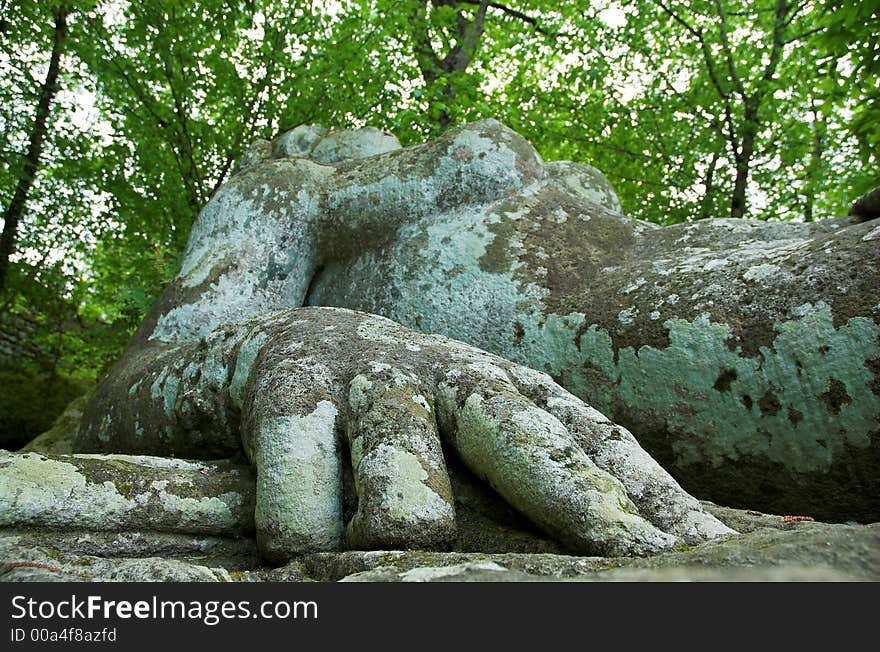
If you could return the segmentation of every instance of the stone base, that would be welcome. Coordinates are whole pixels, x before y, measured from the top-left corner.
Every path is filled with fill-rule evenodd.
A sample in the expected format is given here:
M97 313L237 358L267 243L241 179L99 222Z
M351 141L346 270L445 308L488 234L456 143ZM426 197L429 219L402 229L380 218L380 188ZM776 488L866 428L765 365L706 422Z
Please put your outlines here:
M582 557L544 552L474 552L356 551L307 554L277 569L260 565L252 538L194 536L140 532L114 533L0 530L0 581L395 581L495 581L880 581L880 523L867 525L822 523L719 507L707 502L708 510L743 534L646 558Z

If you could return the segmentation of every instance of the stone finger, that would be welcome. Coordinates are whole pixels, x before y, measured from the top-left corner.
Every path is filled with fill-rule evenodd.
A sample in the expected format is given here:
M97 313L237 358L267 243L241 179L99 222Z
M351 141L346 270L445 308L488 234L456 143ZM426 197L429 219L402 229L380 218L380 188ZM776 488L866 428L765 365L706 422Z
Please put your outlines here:
M339 411L334 398L333 380L325 367L287 358L280 361L262 359L257 362L258 370L248 387L243 416L243 438L246 450L257 471L255 522L260 553L269 561L282 562L297 554L308 551L335 550L341 548L343 529L342 506L342 468L340 460Z
M465 383L465 387L478 387L475 391L457 391L453 382L471 374L458 371L452 383L442 383L438 397L445 415L444 423L454 422L454 430L446 435L466 465L487 482L514 507L551 535L578 553L612 555L647 554L667 549L676 543L675 537L661 531L641 517L619 481L593 463L558 419L538 407L514 390L505 389L501 378L479 388L480 383Z
M451 488L445 465L430 395L413 374L375 362L370 371L356 375L350 384L349 401L351 416L347 430L359 507L346 529L347 544L353 548L408 548L435 549L448 547L455 539L455 514Z
M682 489L675 479L648 454L628 430L612 422L602 414L559 386L547 375L525 367L515 366L508 371L518 389L558 419L595 464L621 481L629 497L638 508L640 513L658 528L682 538L687 544L697 544L707 540L737 533L703 509L698 501Z

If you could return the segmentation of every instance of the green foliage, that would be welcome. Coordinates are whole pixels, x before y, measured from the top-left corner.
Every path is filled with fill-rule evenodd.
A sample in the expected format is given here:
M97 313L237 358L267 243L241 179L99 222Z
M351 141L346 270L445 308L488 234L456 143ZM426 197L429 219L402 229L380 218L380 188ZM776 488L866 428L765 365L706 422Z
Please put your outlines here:
M38 435L50 428L55 418L67 405L70 401L86 392L90 386L88 382L74 379L48 371L37 365L28 364L0 370L0 447L13 450L19 448Z
M835 79L839 92L849 98L853 116L847 125L858 141L861 160L872 173L868 175L867 183L858 183L862 192L880 185L880 81L880 0L863 0L854 3L846 0L823 0L820 22L825 26L819 37L819 46L824 48L826 61L841 62L844 71L841 79Z
M779 219L841 215L871 175L857 159L854 140L844 125L856 93L841 91L839 59L825 57L818 37L824 32L823 15L816 3L767 0L748 2L709 0L628 0L615 16L599 5L589 17L595 26L581 80L596 92L582 104L585 112L598 118L581 152L605 171L617 187L628 213L662 223L731 215L737 172L745 177L746 216Z

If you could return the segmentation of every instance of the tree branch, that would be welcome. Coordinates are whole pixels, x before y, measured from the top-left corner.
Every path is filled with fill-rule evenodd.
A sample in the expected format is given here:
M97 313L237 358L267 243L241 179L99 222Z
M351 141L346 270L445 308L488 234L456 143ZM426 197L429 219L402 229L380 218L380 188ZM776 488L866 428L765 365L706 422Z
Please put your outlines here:
M727 18L723 7L722 0L715 0L716 11L719 19L718 23L719 37L725 57L729 75L739 95L743 101L746 101L746 94L744 86L736 70L735 62L732 53L727 36Z
M122 57L114 47L109 37L105 36L99 40L111 66L132 92L140 105L156 122L158 129L163 132L162 137L171 147L169 148L175 160L183 185L187 192L190 205L197 207L199 194L197 189L193 187L191 177L188 173L180 152L182 136L178 133L178 129L162 116L158 107L162 105L132 77L121 62ZM170 142L165 130L170 130L178 142ZM89 21L93 27L98 27L98 20Z
M442 71L441 61L434 50L430 38L427 17L427 0L416 5L409 21L412 27L413 49L421 73L427 84L435 81L440 75Z
M54 11L54 23L53 40L49 64L45 79L42 85L22 169L12 198L3 215L4 224L0 240L0 291L5 289L8 275L9 259L15 248L20 223L38 170L44 142L48 129L48 120L54 98L58 91L61 57L67 33L67 18L71 10L65 6Z
M643 55L651 66L666 84L672 93L684 106L688 108L693 115L702 117L707 123L712 131L718 135L723 139L728 140L728 135L724 132L724 127L715 115L708 111L703 106L699 106L684 94L676 90L673 82L659 64L653 54L649 49L633 46L631 49L637 53Z
M488 9L489 0L481 0L474 18L470 21L466 21L460 10L457 16L459 40L442 62L444 70L448 72L459 72L465 70L471 61L477 49L484 30L486 13Z
M204 199L202 191L204 182L195 157L192 138L189 130L190 113L176 87L177 76L172 65L171 57L172 53L180 65L181 81L186 84L184 67L180 57L180 50L176 47L178 43L172 42L171 47L172 51L162 57L163 71L168 83L174 106L174 112L179 128L179 134L178 145L181 150L181 154L186 160L186 169L181 172L186 177L184 181L189 194L188 202L193 209L199 211ZM169 14L171 20L176 22L176 13L172 7ZM159 19L163 21L163 27L168 28L163 16ZM169 30L172 34L176 34L176 30Z
M536 18L516 9L497 2L488 2L489 8L498 10L507 15L530 25L537 32L545 36L558 36L558 33L552 32L541 26L540 22ZM481 4L481 0L459 0L459 4L467 4L476 5Z
M722 86L715 69L715 65L710 50L701 30L695 28L670 9L660 0L651 0L676 22L697 39L700 46L711 83L722 100L724 105L725 121L728 131L727 138L734 154L738 155L736 132L733 121L733 113L730 101L730 95Z
M762 75L762 79L765 83L771 81L779 62L784 44L783 38L783 33L788 24L786 20L787 15L792 6L788 4L788 0L777 0L776 7L776 17L773 30L771 51L768 63ZM758 94L760 98L767 93L767 89L763 87Z
M270 42L271 48L268 54L265 72L256 88L252 93L251 99L231 147L226 156L215 183L208 196L213 196L225 180L233 162L238 155L245 133L252 131L256 119L257 109L260 103L260 97L273 77L275 65L277 59L276 54L280 50L284 40L282 32L276 27ZM295 10L291 10L280 23L284 24L293 18Z

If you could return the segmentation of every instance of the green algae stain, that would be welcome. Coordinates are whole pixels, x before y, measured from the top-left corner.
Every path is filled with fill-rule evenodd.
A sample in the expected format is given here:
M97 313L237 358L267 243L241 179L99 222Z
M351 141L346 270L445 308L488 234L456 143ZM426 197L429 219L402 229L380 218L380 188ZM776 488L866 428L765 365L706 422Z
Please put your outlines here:
M836 451L844 446L867 447L880 422L880 400L871 389L873 377L865 362L880 357L879 328L871 319L856 316L835 330L830 306L823 302L802 305L790 313L788 320L775 323L776 336L770 347L762 347L758 356L745 357L728 346L731 328L702 316L691 321L672 319L665 322L671 344L663 350L648 346L619 348L616 359L609 334L595 325L584 328L584 315L552 316L528 336L540 343L528 363L551 374L574 392L599 409L610 413L615 406L663 420L667 431L674 434L673 451L683 465L701 460L716 464L745 455L757 455L785 465L798 472L828 469Z

